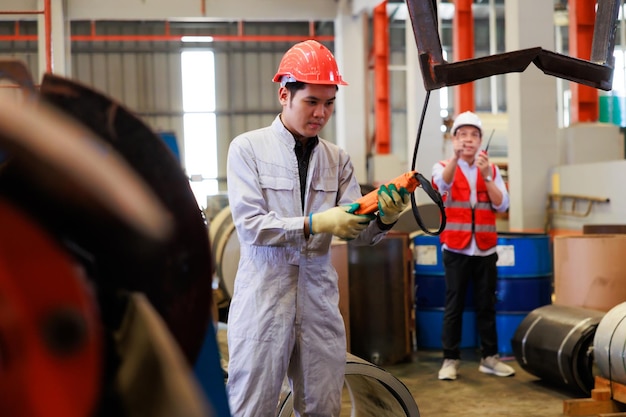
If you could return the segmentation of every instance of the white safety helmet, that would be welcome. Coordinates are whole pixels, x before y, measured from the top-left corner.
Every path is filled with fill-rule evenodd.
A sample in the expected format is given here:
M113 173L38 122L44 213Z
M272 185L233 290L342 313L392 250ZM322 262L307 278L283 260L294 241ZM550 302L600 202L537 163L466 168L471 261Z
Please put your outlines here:
M452 135L455 135L458 128L464 126L472 126L476 127L480 132L481 137L483 133L482 130L482 123L479 117L474 113L469 111L465 111L457 116L454 121L451 130Z

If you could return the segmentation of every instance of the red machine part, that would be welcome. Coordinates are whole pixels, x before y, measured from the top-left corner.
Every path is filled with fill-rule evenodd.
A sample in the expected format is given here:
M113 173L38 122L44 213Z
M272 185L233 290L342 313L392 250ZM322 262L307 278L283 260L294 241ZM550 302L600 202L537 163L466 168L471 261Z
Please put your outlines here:
M14 417L43 417L50 416L83 417L92 415L95 409L100 383L102 348L101 341L102 333L96 307L87 280L82 277L80 267L42 230L12 204L0 198L0 408L2 415Z

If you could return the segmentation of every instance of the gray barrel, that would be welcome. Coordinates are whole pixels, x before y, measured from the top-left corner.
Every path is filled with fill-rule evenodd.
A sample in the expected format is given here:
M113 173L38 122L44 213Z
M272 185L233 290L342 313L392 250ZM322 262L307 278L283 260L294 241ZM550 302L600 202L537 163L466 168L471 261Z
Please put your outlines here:
M597 328L594 339L594 348L595 360L600 373L604 377L608 379L626 385L626 301L614 307L605 314Z
M548 305L536 309L530 312L519 325L511 341L515 358L524 370L548 382L583 393L589 394L594 385L593 366L593 340L597 327L605 313L600 311L560 305Z
M418 407L411 393L403 383L384 369L348 353L345 374L345 387L349 392L351 403L351 412L347 414L342 412L341 415L347 415L363 417L397 417L401 416L416 417L420 416ZM277 413L277 417L293 417L293 398L289 390L281 399Z
M405 233L390 232L387 236L374 246L359 246L348 243L349 277L350 352L381 366L398 363L407 360L411 354L411 313L412 305L409 236Z

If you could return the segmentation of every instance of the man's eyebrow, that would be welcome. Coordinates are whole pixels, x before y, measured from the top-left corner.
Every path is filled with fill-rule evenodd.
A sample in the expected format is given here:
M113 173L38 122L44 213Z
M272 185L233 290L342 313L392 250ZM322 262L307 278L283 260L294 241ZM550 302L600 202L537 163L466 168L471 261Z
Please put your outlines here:
M310 96L305 97L305 99L321 101L324 101L320 98L312 95L308 95ZM324 100L325 101L331 101L336 100L336 96L332 96L334 97Z

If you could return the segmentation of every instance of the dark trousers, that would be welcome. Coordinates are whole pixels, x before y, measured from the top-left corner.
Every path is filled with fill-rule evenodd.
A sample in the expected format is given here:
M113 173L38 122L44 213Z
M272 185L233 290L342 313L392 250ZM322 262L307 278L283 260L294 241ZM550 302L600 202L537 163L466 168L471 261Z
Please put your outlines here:
M483 358L497 354L497 336L495 318L495 313L497 274L496 263L498 258L497 253L484 257L478 256L469 256L443 250L443 262L445 270L446 292L445 312L443 320L442 343L444 359L459 359L462 330L462 317L465 305L466 294L471 280L473 284L477 327L481 343L481 353Z

